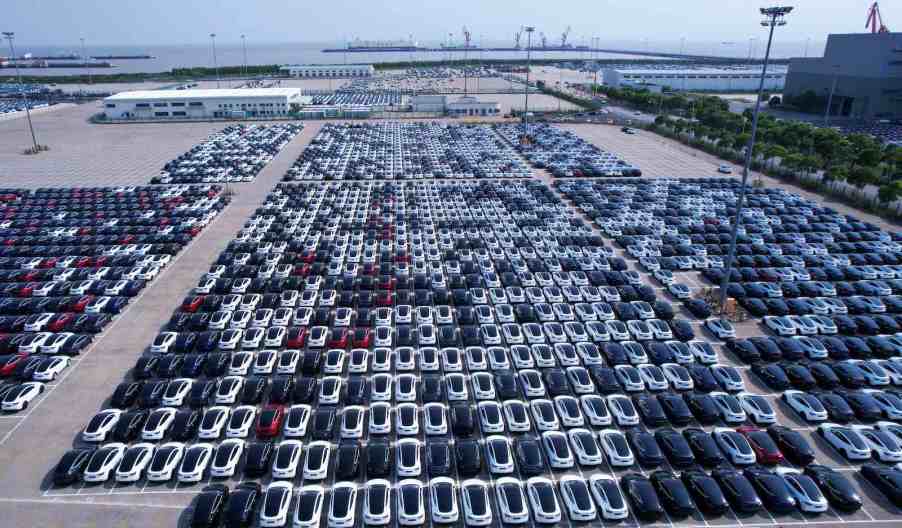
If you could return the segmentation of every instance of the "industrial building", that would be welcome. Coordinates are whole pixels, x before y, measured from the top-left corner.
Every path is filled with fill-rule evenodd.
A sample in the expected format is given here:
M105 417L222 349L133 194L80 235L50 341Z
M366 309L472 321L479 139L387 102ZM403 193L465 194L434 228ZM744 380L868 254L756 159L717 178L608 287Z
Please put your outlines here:
M829 34L823 58L794 58L790 61L784 96L787 102L804 95L814 95L822 101L820 108L824 108L832 90L831 115L863 119L902 117L902 40L902 33L863 33L859 34Z
M293 65L281 66L280 71L286 76L298 78L357 78L370 77L374 75L375 69L373 65L369 64L330 64L326 65Z
M640 70L607 68L602 71L604 84L616 88L624 86L633 87L658 87L678 91L744 92L757 90L760 81L761 71L752 69L687 69L683 70L669 69L656 69ZM770 91L779 91L783 89L787 73L777 70L773 71L769 70L765 78L764 89Z
M300 88L244 88L236 89L148 90L121 92L104 99L104 115L109 119L191 119L214 118L269 117L285 116L312 101L311 97L302 95Z
M482 101L472 96L462 96L449 102L447 96L439 95L419 95L410 97L409 102L411 111L416 112L442 113L452 116L460 117L469 116L494 116L500 114L500 103L493 101Z

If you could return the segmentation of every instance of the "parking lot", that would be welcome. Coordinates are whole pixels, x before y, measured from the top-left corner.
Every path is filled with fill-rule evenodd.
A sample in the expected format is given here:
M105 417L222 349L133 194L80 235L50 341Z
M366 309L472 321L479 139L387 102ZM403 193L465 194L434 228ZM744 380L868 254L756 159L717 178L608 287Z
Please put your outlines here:
M66 383L65 399L57 390L44 399L38 415L27 414L27 420L0 419L0 462L7 469L0 478L0 504L10 503L10 519L17 525L50 524L65 516L67 524L75 526L121 522L133 526L174 525L187 522L191 510L184 509L208 482L221 482L205 474L201 483L128 484L76 485L56 488L49 486L49 471L67 447L83 446L77 435L95 412L110 405L104 401L169 319L172 311L208 269L296 158L321 125L315 122L284 148L251 185L238 185L234 202L163 273L153 286L111 327ZM775 392L767 387L713 337L701 329L700 321L680 307L680 303L606 235L603 246L612 249L614 257L624 257L628 270L637 270L643 284L652 288L658 298L674 303L678 316L690 320L696 338L716 344L717 361L737 366L748 390L769 395L779 422L802 432L814 446L816 463L832 466L849 477L865 502L861 510L851 516L831 510L818 516L757 514L750 517L732 512L717 517L662 518L656 525L709 526L835 525L841 523L876 525L889 524L899 512L880 493L859 477L856 467L812 433L812 427L775 399ZM614 127L593 127L569 126L581 136L641 167L644 177L692 177L713 175L716 164L702 154L694 157L673 144L642 132L637 136L626 136ZM556 482L568 474L586 478L595 473L620 477L627 472L651 473L649 468L614 469L606 461L596 470L576 465L572 470L546 470L542 473ZM417 201L436 212L441 201L446 209L463 211L477 203L494 203L474 195L450 193L437 200ZM362 199L333 203L328 210L312 195L318 211L344 213L368 201ZM563 198L565 207L555 209L553 219L583 218L578 209ZM739 338L764 334L764 329L753 321L736 325ZM698 289L707 285L696 272L676 272L676 279ZM484 464L477 478L493 484L501 475L488 472ZM512 181L500 183L514 196L527 186ZM322 483L327 489L336 481L333 466ZM311 439L305 437L299 474ZM422 421L417 439L428 445ZM221 481L232 487L243 479L236 477ZM499 515L494 493L490 490L496 520ZM394 366L390 373L396 376L409 372ZM472 438L485 439L477 425ZM536 196L561 197L556 190ZM346 386L351 375L342 371L341 378ZM46 439L39 448L33 447L35 438ZM597 520L589 524L600 527L610 522ZM535 173L542 181L550 181L546 174ZM358 497L358 513L362 513L362 496ZM564 513L564 525L585 524L570 522ZM463 374L472 366L464 359ZM633 518L622 524L629 526L637 524ZM391 471L391 479L396 483L400 479ZM475 409L475 394L468 399ZM362 470L357 482L365 483ZM312 190L326 184L312 183ZM516 469L513 476L526 478ZM398 212L396 203L388 210ZM309 483L298 477L297 484ZM667 461L660 467L670 469ZM587 233L599 233L596 227ZM182 150L192 145L187 141Z

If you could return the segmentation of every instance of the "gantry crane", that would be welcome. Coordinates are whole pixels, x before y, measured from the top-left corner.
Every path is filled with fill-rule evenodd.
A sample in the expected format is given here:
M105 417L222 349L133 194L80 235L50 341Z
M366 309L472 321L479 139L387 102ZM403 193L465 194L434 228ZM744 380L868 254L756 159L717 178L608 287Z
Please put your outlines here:
M884 25L877 0L876 2L875 0L868 10L868 13L866 21L865 28L870 27L872 34L881 33L888 33L889 29Z
M566 49L567 45L567 40L569 35L571 31L571 27L567 25L567 27L561 36L561 47Z

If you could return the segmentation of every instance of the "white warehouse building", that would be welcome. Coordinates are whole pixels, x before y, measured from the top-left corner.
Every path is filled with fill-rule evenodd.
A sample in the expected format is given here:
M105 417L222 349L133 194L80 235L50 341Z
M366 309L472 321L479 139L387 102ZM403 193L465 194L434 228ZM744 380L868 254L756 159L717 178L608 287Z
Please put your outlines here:
M760 80L761 70L698 69L680 70L657 69L643 70L621 70L608 68L603 70L603 80L606 85L616 88L623 86L650 86L667 87L675 91L716 91L723 92L736 91L745 92L757 90ZM786 77L785 71L772 71L767 73L764 85L765 90L778 91L783 89Z
M369 64L328 64L326 65L291 65L283 66L279 69L282 73L290 77L303 78L355 78L370 77L374 75L375 69L373 65Z
M145 90L121 92L104 99L104 114L109 119L156 119L165 120L215 118L271 117L284 116L312 102L312 97L302 95L300 88L243 88L238 89Z

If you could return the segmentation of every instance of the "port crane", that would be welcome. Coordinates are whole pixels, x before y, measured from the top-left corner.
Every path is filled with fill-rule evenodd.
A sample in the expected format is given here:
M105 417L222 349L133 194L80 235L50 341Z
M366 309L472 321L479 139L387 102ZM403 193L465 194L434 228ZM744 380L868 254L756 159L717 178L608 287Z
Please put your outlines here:
M562 33L561 38L561 47L566 49L567 45L567 40L569 35L571 31L571 27L567 26L564 32Z
M465 43L465 49L470 48L471 40L471 33L467 28L466 26L463 26L462 31Z
M543 48L543 49L547 47L547 40L545 34L542 32L540 32L541 47Z
M867 19L866 18L865 28L870 27L872 34L881 33L888 33L889 29L884 25L877 0L876 2L875 0L868 10Z

